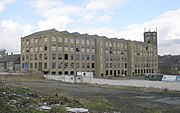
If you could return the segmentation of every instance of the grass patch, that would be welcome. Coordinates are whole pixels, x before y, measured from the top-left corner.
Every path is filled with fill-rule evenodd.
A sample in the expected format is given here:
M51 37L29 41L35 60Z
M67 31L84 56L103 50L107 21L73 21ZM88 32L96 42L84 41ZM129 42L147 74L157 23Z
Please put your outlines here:
M52 106L51 113L67 113L66 109L62 106L54 106L53 108Z
M118 106L115 104L107 100L102 98L100 99L99 99L95 98L97 99L82 100L80 101L83 103L84 107L90 109L92 113L93 112L107 112L110 111L108 112L112 111L110 112L117 110Z

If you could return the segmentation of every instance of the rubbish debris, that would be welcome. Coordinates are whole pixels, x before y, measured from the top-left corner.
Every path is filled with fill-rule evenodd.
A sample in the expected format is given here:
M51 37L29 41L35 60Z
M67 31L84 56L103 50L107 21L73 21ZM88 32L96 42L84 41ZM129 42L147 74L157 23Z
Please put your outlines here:
M37 109L41 110L51 110L51 107L47 106L42 106Z
M74 108L66 107L66 110L71 113L89 113L88 110L89 109L81 108Z

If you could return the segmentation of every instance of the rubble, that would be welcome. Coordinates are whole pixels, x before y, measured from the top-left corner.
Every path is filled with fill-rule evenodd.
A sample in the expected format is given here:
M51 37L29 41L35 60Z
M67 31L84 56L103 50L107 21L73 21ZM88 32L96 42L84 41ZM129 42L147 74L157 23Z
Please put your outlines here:
M14 111L25 112L33 112L34 109L37 113L39 109L40 110L42 111L49 112L54 111L53 108L53 107L60 108L64 108L65 110L65 106L78 107L83 107L81 103L77 100L70 98L64 95L56 94L48 94L44 92L39 92L31 90L27 88L14 86L15 87L1 83L0 86L0 104L1 104L0 108L0 112L9 112L13 113ZM80 111L80 112L84 110L85 112L85 109L82 109L82 108L78 110L76 109L70 109L73 110ZM7 107L8 109L4 108ZM6 107L3 107L4 106ZM7 110L9 111L6 111ZM28 110L30 111L27 111Z
M89 109L81 108L74 108L66 107L66 110L70 113L89 113L88 110Z
M40 110L51 110L51 107L47 106L42 106L37 108Z

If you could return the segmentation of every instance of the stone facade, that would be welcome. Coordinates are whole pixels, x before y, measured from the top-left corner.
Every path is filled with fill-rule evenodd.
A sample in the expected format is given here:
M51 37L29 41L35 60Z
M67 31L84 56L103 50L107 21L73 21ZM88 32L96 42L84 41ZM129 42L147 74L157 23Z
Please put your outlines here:
M45 31L37 32L27 36L21 38L21 57L22 73L31 70L41 71L46 74L71 75L75 75L79 72L93 72L95 76L108 77L114 76L133 75L141 75L145 73L157 73L157 32L144 32L144 42L139 42L121 39L113 38L101 37L96 35L92 35L75 33L71 33L64 31L60 32L54 29L50 29Z

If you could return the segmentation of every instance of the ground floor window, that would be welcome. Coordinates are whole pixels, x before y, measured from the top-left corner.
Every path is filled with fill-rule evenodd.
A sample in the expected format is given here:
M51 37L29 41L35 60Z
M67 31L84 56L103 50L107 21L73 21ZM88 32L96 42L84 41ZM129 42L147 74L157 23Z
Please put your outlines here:
M59 70L58 75L62 75L62 71L60 71Z
M55 75L56 75L56 72L53 72L50 74Z

